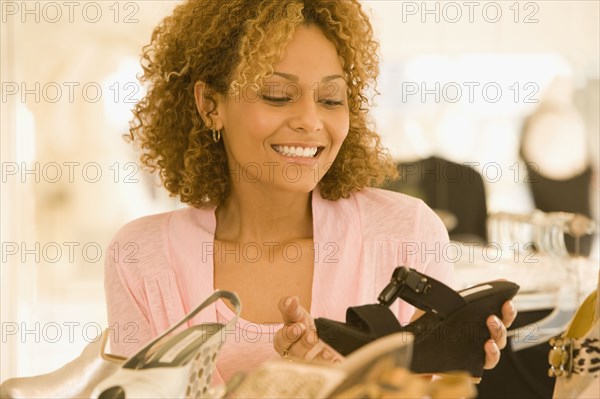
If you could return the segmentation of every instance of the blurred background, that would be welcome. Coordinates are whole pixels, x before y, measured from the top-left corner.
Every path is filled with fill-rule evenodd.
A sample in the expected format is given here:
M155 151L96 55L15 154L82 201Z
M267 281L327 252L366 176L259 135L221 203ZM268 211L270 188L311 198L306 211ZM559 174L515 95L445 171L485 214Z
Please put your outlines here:
M103 262L109 240L120 226L136 217L179 208L181 204L167 195L155 179L138 168L136 151L120 138L127 130L131 106L142 97L145 89L138 84L139 56L157 23L172 10L178 1L83 1L79 2L1 1L1 219L1 322L0 379L51 371L76 356L85 344L107 327L103 287ZM600 30L598 1L553 1L444 2L364 1L381 44L381 73L372 121L404 175L388 188L424 198L442 216L455 241L486 243L488 239L487 214L502 212L526 214L534 210L578 212L598 221ZM598 262L598 235L568 246L570 252Z

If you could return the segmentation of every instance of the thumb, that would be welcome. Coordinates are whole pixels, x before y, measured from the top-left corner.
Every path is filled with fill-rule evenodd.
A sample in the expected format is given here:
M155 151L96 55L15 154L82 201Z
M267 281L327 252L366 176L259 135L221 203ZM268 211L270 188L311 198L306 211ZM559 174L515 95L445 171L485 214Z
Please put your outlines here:
M278 304L279 310L283 318L283 322L286 324L294 323L298 323L303 321L303 314L300 310L298 297L285 296L281 298Z
M283 322L286 324L297 323L302 323L306 325L306 327L310 327L311 321L307 314L306 310L300 305L298 296L291 297L287 297L283 297L279 302L278 306L283 318Z

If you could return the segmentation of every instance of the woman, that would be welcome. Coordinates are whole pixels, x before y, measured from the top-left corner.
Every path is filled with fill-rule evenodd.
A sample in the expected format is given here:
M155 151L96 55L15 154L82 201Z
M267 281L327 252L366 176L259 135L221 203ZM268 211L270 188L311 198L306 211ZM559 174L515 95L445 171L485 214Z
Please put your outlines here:
M152 170L159 170L164 186L190 208L142 218L125 225L115 236L106 265L106 289L109 321L114 330L113 352L129 356L152 337L176 322L217 288L237 292L243 303L242 319L221 352L216 381L226 380L236 371L250 370L264 360L279 355L337 360L339 355L317 340L311 317L344 318L346 307L373 302L397 265L407 265L447 283L452 279L452 267L442 258L440 250L449 238L440 220L420 201L403 195L371 188L394 176L394 168L375 133L367 127L369 96L378 73L377 43L372 39L372 28L358 1L316 0L237 0L229 1L190 1L181 5L157 27L143 56L144 80L151 84L147 95L137 106L129 137L143 149L142 162ZM495 366L505 342L505 327L493 316L492 340L486 343L487 368ZM220 321L230 318L233 311L220 302L193 322ZM408 304L398 301L391 307L402 323L420 315ZM513 321L516 312L509 302L503 312L505 325Z

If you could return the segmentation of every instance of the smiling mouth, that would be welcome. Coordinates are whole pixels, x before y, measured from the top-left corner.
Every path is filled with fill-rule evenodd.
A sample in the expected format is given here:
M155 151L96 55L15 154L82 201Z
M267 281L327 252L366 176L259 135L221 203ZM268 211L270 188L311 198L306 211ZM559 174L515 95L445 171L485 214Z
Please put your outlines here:
M279 145L272 145L272 148L277 152L285 156L292 157L311 158L315 158L320 151L323 147L319 147L315 146L311 147L291 146Z

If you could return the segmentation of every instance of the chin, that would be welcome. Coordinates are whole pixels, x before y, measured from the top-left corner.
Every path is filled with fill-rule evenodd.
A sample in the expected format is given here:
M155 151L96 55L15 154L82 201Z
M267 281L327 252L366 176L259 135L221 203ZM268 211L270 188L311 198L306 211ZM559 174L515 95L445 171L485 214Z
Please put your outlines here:
M309 193L315 189L319 182L312 179L302 179L297 181L287 181L283 180L278 182L277 186L291 192L300 193L304 194Z

